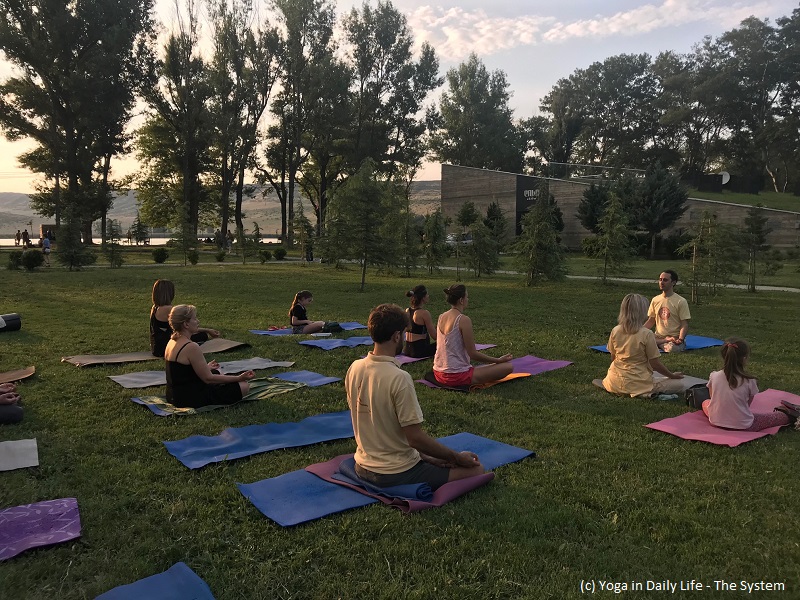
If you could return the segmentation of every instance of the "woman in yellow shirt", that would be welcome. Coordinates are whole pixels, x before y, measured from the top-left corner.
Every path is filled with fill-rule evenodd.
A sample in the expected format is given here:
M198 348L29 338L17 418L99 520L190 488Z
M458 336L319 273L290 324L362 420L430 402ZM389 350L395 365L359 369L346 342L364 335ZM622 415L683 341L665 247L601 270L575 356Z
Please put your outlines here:
M649 303L645 297L638 294L627 294L622 301L617 325L611 332L607 345L612 361L606 377L603 381L604 388L611 393L628 395L632 397L679 393L683 391L682 373L670 371L660 360L660 354L653 331L642 327L648 318L647 314ZM663 374L667 379L654 380L653 371Z

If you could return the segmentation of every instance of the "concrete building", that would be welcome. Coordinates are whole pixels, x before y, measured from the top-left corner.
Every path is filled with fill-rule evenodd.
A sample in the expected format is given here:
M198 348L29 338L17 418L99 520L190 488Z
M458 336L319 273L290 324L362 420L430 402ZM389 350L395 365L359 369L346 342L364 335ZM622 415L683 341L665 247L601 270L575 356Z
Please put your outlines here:
M575 181L543 178L511 173L443 164L441 168L441 202L443 215L453 218L464 203L472 201L479 213L485 215L487 207L495 201L514 224L513 230L519 234L522 216L535 200L537 191L541 185L547 185L563 213L565 228L562 235L562 241L570 250L579 250L583 239L590 234L580 223L575 215L583 193L590 183ZM689 198L688 209L672 228L665 231L666 235L691 229L692 225L699 222L705 210L717 215L719 222L741 225L746 217L749 206L695 198ZM764 213L769 219L768 227L772 229L767 242L777 248L793 248L800 245L800 212L796 212L764 208Z

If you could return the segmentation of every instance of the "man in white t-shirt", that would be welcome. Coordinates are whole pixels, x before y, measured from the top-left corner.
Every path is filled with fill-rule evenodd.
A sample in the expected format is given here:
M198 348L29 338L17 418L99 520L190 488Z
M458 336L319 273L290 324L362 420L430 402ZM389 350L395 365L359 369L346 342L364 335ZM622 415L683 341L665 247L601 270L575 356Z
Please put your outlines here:
M455 452L432 438L422 429L423 415L419 405L411 376L401 369L395 358L402 348L404 333L409 324L407 314L398 305L384 304L373 309L368 319L368 328L375 346L367 356L352 363L344 379L357 447L355 454L356 472L360 478L380 487L419 483L428 483L433 490L450 481L482 474L485 470L473 452Z
M655 336L658 347L665 352L679 352L685 350L685 339L688 334L690 314L688 304L684 298L674 292L674 287L678 281L678 274L672 270L666 270L659 275L659 287L662 293L652 299L648 312L648 319L644 325L645 328L651 328L655 325Z

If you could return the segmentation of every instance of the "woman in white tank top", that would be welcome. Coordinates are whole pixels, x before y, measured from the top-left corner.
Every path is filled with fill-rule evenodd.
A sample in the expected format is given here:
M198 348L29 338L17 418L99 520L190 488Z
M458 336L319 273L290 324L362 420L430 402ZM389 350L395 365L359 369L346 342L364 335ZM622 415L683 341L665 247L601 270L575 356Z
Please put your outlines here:
M455 284L444 290L447 301L452 308L440 316L437 325L437 345L433 368L434 375L439 383L449 386L465 386L490 382L504 378L514 370L511 364L512 355L508 354L497 358L479 352L475 347L473 331L471 319L463 313L468 305L468 296L466 288L463 284ZM477 367L471 366L471 361L486 363Z

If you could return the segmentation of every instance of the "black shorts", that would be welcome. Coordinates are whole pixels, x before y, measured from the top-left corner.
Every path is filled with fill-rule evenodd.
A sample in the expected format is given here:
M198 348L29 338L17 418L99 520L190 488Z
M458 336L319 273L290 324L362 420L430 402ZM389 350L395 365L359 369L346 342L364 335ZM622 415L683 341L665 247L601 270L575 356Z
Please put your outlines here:
M391 487L401 485L425 483L429 484L433 492L449 480L450 469L436 466L421 459L415 466L403 472L394 474L381 474L370 471L356 464L354 469L360 478L379 487Z

